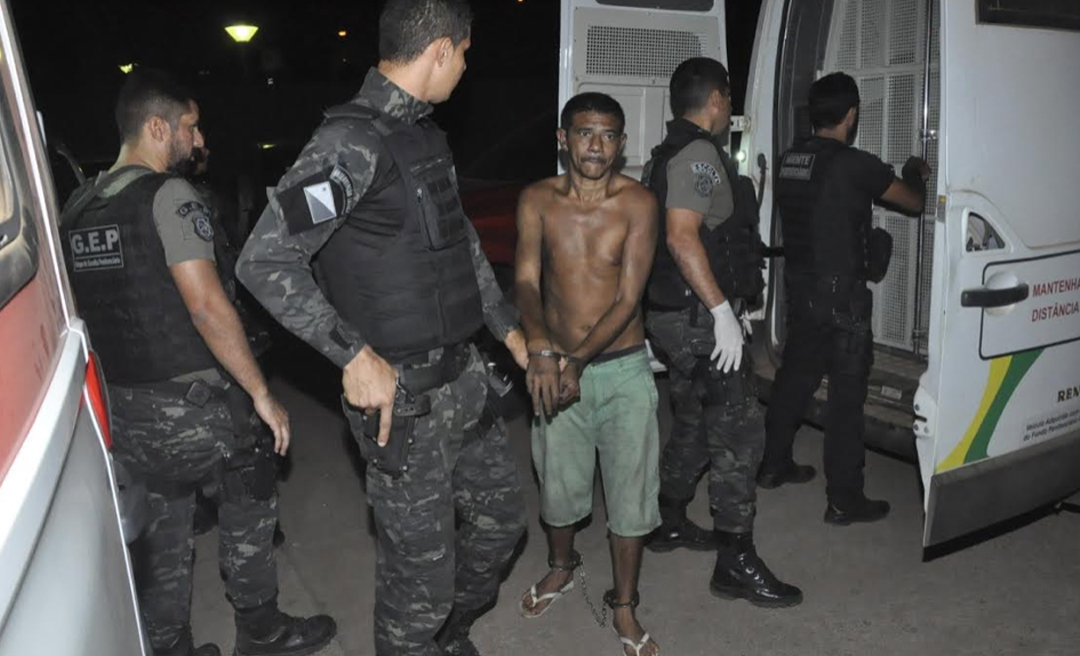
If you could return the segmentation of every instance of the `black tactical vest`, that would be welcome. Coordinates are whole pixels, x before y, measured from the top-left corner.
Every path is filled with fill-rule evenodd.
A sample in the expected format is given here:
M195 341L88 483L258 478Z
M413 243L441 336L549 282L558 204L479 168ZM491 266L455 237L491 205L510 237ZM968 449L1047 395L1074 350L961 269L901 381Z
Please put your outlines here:
M647 290L648 302L655 307L672 308L690 307L697 302L694 292L682 275L667 245L666 230L666 199L668 187L667 172L669 161L689 144L700 139L706 140L716 148L733 191L734 213L717 227L710 229L703 222L699 233L714 276L725 297L743 299L753 303L764 288L762 270L764 266L763 247L758 230L758 207L752 181L744 176L740 176L728 157L708 132L687 121L680 119L669 123L667 136L662 144L653 149L650 162L646 165L643 181L657 196L661 213L657 251Z
M835 158L850 147L834 139L813 137L796 144L781 157L776 186L776 197L781 220L785 258L785 271L788 276L823 279L828 278L844 279L859 287L866 279L866 262L872 209L868 200L863 207L855 208L851 199L844 197L852 188L848 181L838 178L843 174L835 170Z
M65 215L60 231L65 261L81 316L85 320L108 383L119 385L158 382L184 374L214 368L218 363L197 331L169 270L164 250L153 217L154 196L171 175L148 172L132 182L117 195L107 198L95 196L74 216ZM80 198L94 191L92 181L77 190L68 204L69 208Z
M428 118L411 125L366 107L350 104L329 109L327 120L361 120L370 122L385 147L380 151L394 160L389 174L376 180L365 195L319 253L319 264L324 292L339 314L357 329L377 352L391 361L467 340L483 325L483 309L467 232L467 219L460 203L452 158L444 133Z

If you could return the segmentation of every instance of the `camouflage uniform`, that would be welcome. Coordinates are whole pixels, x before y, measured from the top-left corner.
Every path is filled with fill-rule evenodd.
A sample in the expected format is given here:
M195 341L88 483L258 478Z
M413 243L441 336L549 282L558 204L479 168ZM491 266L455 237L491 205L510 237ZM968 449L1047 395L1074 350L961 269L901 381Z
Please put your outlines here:
M197 487L228 487L221 496L219 560L230 602L239 610L255 608L276 598L277 583L272 541L278 504L271 490L258 501L238 485L236 464L249 457L259 436L269 431L255 413L249 397L237 388L231 390L217 368L208 350L204 359L188 362L196 371L165 380L128 385L109 383L114 458L122 462L147 487L149 511L147 530L134 546L136 584L149 641L159 651L190 643L194 500ZM152 215L134 219L156 226L166 267L196 259L214 261L213 232L208 209L188 182L170 176L154 193ZM65 217L76 222L89 209L121 222L130 221L122 202L140 193L137 182L149 180L150 171L139 167L124 167L80 188L68 202ZM121 330L114 315L106 318L94 310L101 301L88 293L103 290L79 286L81 273L72 267L72 252L65 250L69 273L77 290L109 381L125 380L115 372L133 368L154 370L156 362L143 360L113 343ZM153 315L162 310L119 306L128 324L138 325L149 314L162 323L189 317L185 306L169 316ZM184 394L196 380L215 392L201 408L187 400ZM134 286L145 283L146 273L122 269L126 278L114 279L115 286ZM112 202L100 210L79 201L89 193ZM227 290L232 274L226 270L221 278ZM243 421L235 421L232 408L244 415ZM191 342L168 345L184 349ZM191 339L201 339L192 327Z
M367 470L367 496L376 517L378 548L375 625L376 654L393 656L442 654L434 638L449 616L468 623L494 600L500 577L524 528L524 499L503 428L497 422L477 436L488 387L485 370L474 348L467 367L457 379L427 392L432 402L431 413L418 419L407 459L408 471L395 479L369 463ZM269 204L241 254L237 270L240 279L277 320L342 368L366 345L362 333L342 317L317 284L311 262L370 190L381 189L397 175L392 159L367 122L353 120L324 122L269 199ZM501 341L516 325L516 317L506 304L472 226L465 225L487 328ZM373 68L353 103L378 110L400 121L415 122L430 113L431 106L405 93ZM333 185L336 217L324 218L287 208L281 197L310 184ZM373 447L370 440L354 429L362 453ZM438 348L428 353L433 362L442 355ZM455 530L455 513L462 526Z
M242 437L236 434L229 408L216 394L202 409L189 403L180 394L150 386L135 388L109 386L113 422L114 454L147 482L150 514L147 530L135 547L137 587L148 634L156 649L171 647L188 627L192 584L193 526L196 486L224 484L225 459L250 448L261 423L253 411L248 418L253 430ZM219 564L225 580L227 598L236 609L254 608L274 599L277 593L277 579L272 540L277 517L276 495L261 501L234 489L223 491L219 512Z
M756 385L749 348L745 347L740 370L723 374L708 357L713 349L712 316L703 306L696 307L697 323L692 322L693 308L675 312L649 311L646 324L652 343L669 369L670 392L674 423L661 459L661 496L673 499L691 499L702 474L708 468L710 505L716 529L732 533L748 533L752 531L756 505L756 474L762 458L765 440L763 419L756 392Z

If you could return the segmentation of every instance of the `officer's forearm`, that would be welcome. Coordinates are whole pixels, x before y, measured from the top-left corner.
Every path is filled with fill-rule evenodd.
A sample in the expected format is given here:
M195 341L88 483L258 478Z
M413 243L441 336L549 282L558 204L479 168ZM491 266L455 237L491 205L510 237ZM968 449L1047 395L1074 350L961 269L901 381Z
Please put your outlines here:
M210 295L202 304L189 310L194 325L214 356L223 367L251 397L256 398L267 393L267 384L251 350L238 313L223 293Z
M691 236L685 236L669 233L667 241L667 245L675 260L681 274L704 305L711 309L724 302L725 298L710 268L707 254L702 243L696 233Z

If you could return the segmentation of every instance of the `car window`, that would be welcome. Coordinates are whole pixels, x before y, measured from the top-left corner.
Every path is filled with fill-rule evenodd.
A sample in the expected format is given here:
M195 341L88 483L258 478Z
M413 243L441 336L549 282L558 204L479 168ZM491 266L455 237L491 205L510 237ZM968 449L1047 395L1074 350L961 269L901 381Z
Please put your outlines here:
M0 95L0 308L6 305L8 301L34 277L38 266L37 247L37 235L28 203L24 205L23 191L28 188L24 170L21 164L24 160L21 147L15 131L14 118L6 95Z

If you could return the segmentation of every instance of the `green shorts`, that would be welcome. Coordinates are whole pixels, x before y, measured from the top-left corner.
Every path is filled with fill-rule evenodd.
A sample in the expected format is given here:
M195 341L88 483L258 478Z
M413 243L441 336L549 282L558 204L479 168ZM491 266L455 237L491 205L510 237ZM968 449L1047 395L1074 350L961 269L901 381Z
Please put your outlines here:
M646 351L642 349L618 358L588 365L580 379L581 398L549 419L542 417L533 420L532 452L541 487L541 516L549 526L559 527L573 524L592 513L593 491L597 452L604 488L609 530L618 536L635 537L646 535L660 525L658 502L659 486L659 433L657 419L658 394Z

